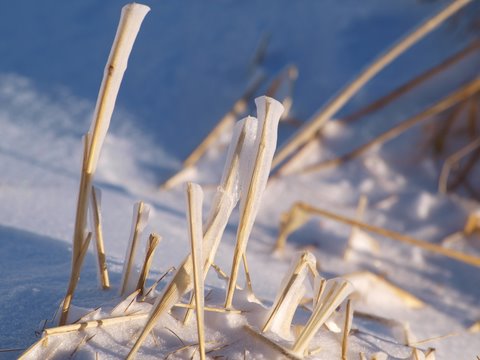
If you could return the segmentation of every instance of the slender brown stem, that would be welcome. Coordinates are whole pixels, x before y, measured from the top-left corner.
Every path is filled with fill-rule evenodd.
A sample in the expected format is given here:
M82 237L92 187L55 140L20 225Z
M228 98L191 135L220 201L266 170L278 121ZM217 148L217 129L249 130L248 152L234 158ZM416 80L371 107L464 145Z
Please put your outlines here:
M138 294L143 295L145 283L148 276L151 265L155 251L161 239L161 238L158 234L152 233L149 238L145 258L140 275L139 279L137 283L136 289L140 291Z

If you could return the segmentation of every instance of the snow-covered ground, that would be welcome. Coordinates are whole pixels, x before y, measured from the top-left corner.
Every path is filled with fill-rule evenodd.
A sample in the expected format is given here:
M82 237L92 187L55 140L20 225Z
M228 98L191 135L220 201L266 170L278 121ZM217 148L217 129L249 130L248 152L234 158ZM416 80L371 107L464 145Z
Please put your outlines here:
M292 109L293 117L304 121L378 54L415 25L444 6L447 1L381 1L330 0L304 3L281 1L148 2L153 9L144 22L130 60L95 179L102 192L103 221L106 251L113 290L101 291L97 285L94 254L88 254L73 304L90 310L103 305L105 311L116 302L134 203L143 199L153 210L145 235L154 230L163 237L154 259L150 283L172 266L178 266L190 251L185 216L185 195L182 185L171 190L159 190L159 184L180 167L181 162L243 92L251 75L250 63L261 36L271 35L262 69L269 80L290 63L299 68ZM123 2L91 0L71 3L23 1L11 2L0 11L0 349L24 349L36 341L43 321L52 317L65 293L70 269L71 245L82 150L81 137L88 129L104 66ZM376 252L356 251L348 262L342 258L351 228L322 218L313 218L289 239L284 257L272 254L282 213L298 200L354 217L360 194L370 199L364 221L435 243L463 227L467 216L479 204L459 195L438 195L437 184L441 162L430 156L427 140L428 128L419 126L397 139L346 165L314 174L275 179L269 182L247 250L254 292L269 307L296 251L307 247L316 255L321 275L327 278L368 271L382 276L419 299L424 306L413 309L380 286L365 286L366 279L352 280L363 295L353 302L356 310L408 324L416 341L449 334L453 335L419 345L423 349L435 347L437 359L471 359L480 353L480 335L466 330L480 318L479 269L384 238L376 238L381 248ZM478 74L480 57L477 53L379 112L346 126L331 122L325 129L323 143L306 161L343 154L451 92ZM480 12L475 2L402 56L357 94L338 117L371 101L464 47L478 34L472 24ZM412 351L402 344L401 329L355 318L350 357L382 350L393 357L407 358ZM209 209L224 159L223 151L213 149L189 179L205 185L205 212ZM129 335L137 329L128 327L115 338L99 340L93 344L108 344L109 348L87 344L79 355L89 358L115 357L114 348L122 357L133 344ZM222 317L208 317L208 338L218 344L235 342L244 321L232 317L227 325ZM239 214L234 212L215 260L224 271L230 269ZM226 356L242 358L245 345L249 351L247 358L273 358L269 348L247 338L246 343L230 347ZM317 358L339 358L340 338L325 332L316 341L324 350ZM167 353L181 346L173 336L163 333L158 352L150 339L145 357ZM169 317L169 327L182 334L184 342L195 343L195 327L184 329ZM213 275L206 280L214 300L223 296L224 282ZM457 249L479 256L478 237L457 243ZM280 142L295 130L290 124L280 124ZM16 358L20 351L0 352L0 358ZM247 112L256 116L253 102ZM251 317L248 322L255 326L259 320ZM57 356L68 357L69 349Z

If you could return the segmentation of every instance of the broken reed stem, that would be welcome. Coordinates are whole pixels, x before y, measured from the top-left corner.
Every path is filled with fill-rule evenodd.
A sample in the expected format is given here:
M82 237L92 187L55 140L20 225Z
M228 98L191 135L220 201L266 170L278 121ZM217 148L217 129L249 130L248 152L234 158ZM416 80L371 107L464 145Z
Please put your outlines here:
M427 251L445 256L473 266L480 267L480 257L470 255L443 247L432 243L420 240L389 230L371 225L322 209L313 207L306 204L302 203L297 205L301 207L304 211L326 217L332 220L353 226L356 226L360 228L379 235L414 246L418 247Z
M131 239L129 245L130 246L127 250L127 255L125 259L126 262L124 266L122 283L120 293L121 296L123 296L127 290L128 285L135 259L136 250L138 246L139 236L140 231L141 233L141 225L142 219L145 209L145 205L143 201L140 201L137 205L137 211L134 217L134 226Z
M348 338L352 323L352 314L353 316L351 305L351 299L348 299L346 306L345 320L344 324L342 340L342 360L347 360L348 350Z
M82 322L44 329L43 333L47 336L62 334L70 332L83 331L87 329L96 328L94 327L111 326L116 325L130 321L134 321L147 319L150 313L134 313L136 314L131 314L95 320L91 320ZM244 312L240 310L227 310L223 308L209 307L207 306L203 308L207 312L240 314ZM192 308L189 304L178 303L173 306L175 307L180 308Z
M399 56L437 27L447 19L471 2L473 0L455 0L435 15L425 21L417 28L383 54L364 70L360 73L358 77L341 90L337 95L322 108L279 150L273 161L272 167L275 168L290 156L300 147L311 140L324 124L330 119L369 81L384 68Z
M304 354L308 346L315 334L341 303L353 290L350 284L346 281L341 281L341 284L337 282L333 282L331 287L325 297L321 299L313 311L311 316L303 329L295 341L292 347L292 352L300 356Z
M477 139L467 145L448 157L443 165L439 179L439 192L445 194L447 193L448 189L448 178L451 171L452 167L456 164L463 158L480 147L480 136Z
M149 235L149 240L147 246L145 258L140 275L136 288L140 292L138 293L143 296L145 283L148 276L149 272L155 251L161 239L161 237L157 234L153 233Z
M359 199L357 206L356 216L357 220L361 221L363 218L366 208L368 204L368 199L366 195L362 194ZM350 234L348 240L347 245L343 254L343 259L346 260L349 252L352 248L353 241L356 234L358 228L354 226L352 228L351 226Z
M240 154L246 140L248 119L244 120L244 122L234 148L231 160L224 171L221 184L219 188L223 189L222 197L229 193L231 195L235 192L238 185L239 178L238 178ZM207 243L210 239L212 243L205 260L204 269L204 280L209 273L210 266L214 265L215 270L228 281L229 277L216 265L213 264L214 259L218 244L221 239L219 234L213 234L217 227L216 223L222 210L221 207L221 202L219 202L213 214L206 224L203 238ZM192 310L187 310L183 321L185 325L189 320L191 318ZM190 305L194 304L193 292L190 299Z
M339 165L361 155L376 145L382 144L396 137L412 127L423 121L435 116L477 93L480 89L480 78L478 78L453 93L444 98L431 107L412 117L403 121L380 135L348 153L334 159L326 160L316 164L310 165L299 171L304 172L312 172Z
M213 261L220 241L229 217L233 209L237 202L237 197L236 193L239 180L238 173L240 153L246 139L253 143L252 137L253 127L255 123L253 118L247 118L238 123L239 131L237 139L233 136L229 151L232 151L232 159L227 158L227 164L218 193L218 201L213 209L212 216L205 227L206 229L203 235L203 239L204 246L203 253L207 254L204 267L204 276L206 276L210 266ZM162 294L155 303L150 316L142 332L128 355L127 359L133 359L136 353L160 317L170 310L173 305L178 302L184 294L191 290L192 286L192 275L193 268L191 255L189 254L178 269L170 282L165 288ZM235 129L234 135L238 134Z
M397 98L410 91L434 76L442 72L474 52L480 49L480 40L475 40L466 47L443 61L390 92L366 106L346 116L338 121L348 122L352 122L385 106Z
M187 202L189 234L190 240L193 270L195 308L196 314L198 339L199 345L200 359L205 360L205 345L204 322L204 284L203 267L202 244L203 237L202 222L202 208L203 192L199 185L191 183L187 183Z
M434 76L442 72L460 61L480 48L480 41L473 42L468 46L439 64L433 67L385 95L364 107L337 121L337 122L342 123L352 122L384 107L399 97L412 90ZM292 173L292 168L301 161L300 159L310 152L315 143L313 139L300 147L294 157L286 160L282 165L277 168L275 173L271 178L275 178ZM319 139L319 133L317 133L314 139ZM435 142L439 141L438 135ZM444 130L448 131L449 126Z
M225 114L211 131L187 158L183 163L183 168L162 184L161 188L166 189L170 189L177 185L181 177L181 174L187 169L195 165L204 155L207 151L223 133L227 131L232 127L239 116L246 111L249 102L264 80L264 74L257 74L250 85L242 96L237 100L229 111Z
M257 130L257 135L258 139L255 140L254 148L255 159L252 165L250 173L244 175L249 176L248 183L248 188L244 195L240 208L241 213L237 232L235 249L225 303L225 308L231 308L236 287L240 263L246 250L247 244L256 214L255 204L261 196L268 178L263 179L263 174L270 171L271 161L270 155L268 151L276 146L276 134L279 118L284 107L274 99L266 97L256 99L258 108L263 105L264 109L258 111L264 111L264 114L258 114L263 117L263 121L258 125L263 127Z
M297 308L299 299L293 299L291 296L289 303L285 303L287 296L293 291L298 290L298 287L293 287L296 283L304 281L307 275L303 272L307 266L316 266L311 262L315 261L313 255L308 252L303 252L298 258L293 268L288 273L289 278L278 294L271 308L270 313L261 330L262 333L268 331L272 326L277 314L280 314L279 310L284 306L283 314L283 323L288 322L289 327L291 323L291 319L289 319L289 315L293 315L295 310L292 311L292 307ZM303 296L303 293L298 295ZM290 309L290 314L287 313Z
M236 101L232 107L222 118L215 127L201 143L183 163L184 167L193 166L204 154L215 140L227 129L232 127L238 116L239 116L246 111L248 103L264 80L264 75L257 75L241 97Z
M91 193L91 205L93 224L93 232L95 239L97 257L99 269L100 279L101 285L103 289L108 289L110 285L108 270L106 262L105 247L104 248L103 234L101 222L101 216L99 196L100 194L100 190L94 186L92 186Z
M89 198L89 193L97 165L103 142L107 132L118 92L128 61L129 56L142 22L150 8L144 5L132 3L123 7L117 31L109 57L106 65L102 82L98 96L91 128L86 138L78 199L72 250L74 260L77 257L83 242L86 225ZM67 293L64 300L59 323L62 325L66 322L76 284L74 276L81 264L77 264L72 261L72 270Z
M293 65L289 65L279 72L272 81L270 85L265 94L266 96L281 99L281 102L284 107L284 112L282 115L282 121L289 121L288 117L293 101L294 85L298 77L298 70L297 66ZM286 85L286 93L278 93L285 88Z
M73 262L73 268L66 296L62 305L62 309L61 316L59 321L59 325L65 324L68 318L68 310L70 306L74 291L78 283L80 276L81 265L83 262L89 246L91 239L93 233L89 232L86 237L81 249L79 253ZM64 309L68 309L65 313ZM67 302L67 304L64 303Z
M83 246L85 238L85 233L87 225L88 207L89 192L91 192L93 175L86 172L89 153L90 136L87 132L83 139L84 146L83 149L83 157L81 175L77 204L73 238L72 255L72 265L67 292L63 301L59 322L59 325L63 325L66 323L71 303L76 287L82 264L81 250Z

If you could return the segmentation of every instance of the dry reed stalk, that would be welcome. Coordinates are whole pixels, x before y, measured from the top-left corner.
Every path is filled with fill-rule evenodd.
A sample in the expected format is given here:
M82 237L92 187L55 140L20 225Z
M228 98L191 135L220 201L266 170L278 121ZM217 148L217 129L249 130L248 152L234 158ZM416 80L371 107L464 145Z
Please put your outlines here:
M89 246L91 239L93 233L89 232L86 237L79 252L73 260L72 265L72 270L69 283L67 290L67 294L62 305L61 314L59 325L65 324L68 318L68 312L73 294L78 283L80 277L81 265L83 262ZM67 302L67 304L64 303Z
M411 90L418 86L432 77L442 72L474 52L480 48L480 41L474 41L468 46L439 64L429 69L411 80L371 103L338 121L338 122L345 123L351 122L380 109ZM312 147L316 144L312 139L299 148L294 158L287 159L282 165L277 168L273 177L274 178L289 174L293 172L292 168L301 161L306 154L311 153ZM319 139L320 132L315 135L314 139ZM446 130L448 131L448 126Z
M271 98L263 96L255 100L257 107L259 122L254 146L252 148L252 155L256 157L253 162L245 165L245 182L242 189L242 197L240 207L240 218L237 233L231 272L228 287L225 303L225 308L231 308L236 287L240 263L246 250L247 245L254 221L258 211L259 203L267 182L272 160L276 146L278 122L283 110L283 106L278 102Z
M468 328L468 331L473 333L477 333L480 332L480 320L478 321L477 321Z
M302 357L305 352L306 352L311 341L320 328L325 322L334 312L337 307L353 292L353 287L348 281L338 278L336 279L332 279L327 281L324 294L314 309L312 314L302 331L295 341L292 347L292 352L298 356Z
M143 329L129 353L126 359L128 360L134 358L138 350L154 327L160 317L173 307L173 306L184 294L190 290L192 281L191 277L193 270L191 255L190 254L176 272L171 282L168 284L163 293L157 300L153 306L148 317L148 319Z
M242 261L244 269L245 276L246 282L246 288L249 294L249 297L255 299L256 299L253 289L251 278L247 260L246 253L243 253L242 257Z
M72 251L72 265L67 292L63 301L60 317L59 325L62 325L66 323L70 306L78 280L82 265L80 253L84 243L87 224L88 206L89 191L91 190L92 176L86 172L88 160L90 137L88 133L83 137L83 156L81 176L77 204Z
M188 224L193 270L193 275L195 308L197 324L197 331L200 355L200 360L205 360L205 341L204 318L204 285L203 266L202 243L203 238L202 221L202 214L203 192L199 184L187 183L187 196Z
M295 156L287 159L277 168L270 178L274 179L291 174L295 173L299 167L299 164L302 164L304 159L315 150L315 148L319 145L321 138L321 132L315 138L303 145L296 151Z
M233 136L234 140L231 145L223 173L222 180L217 192L210 216L205 226L204 241L208 248L204 266L204 277L206 277L210 268L213 264L214 258L227 220L238 200L239 175L240 159L242 151L251 147L253 142L253 133L256 128L256 123L254 118L247 117L236 125L238 134L234 132ZM191 317L192 310L188 309L183 319L185 325ZM217 266L215 266L216 273L223 274L224 278L228 280L230 278ZM189 302L193 306L193 293ZM226 214L226 217L222 216L222 212Z
M451 171L452 167L456 164L463 158L480 147L480 136L477 139L471 142L447 158L442 168L441 173L439 179L439 192L445 194L447 193L448 189L448 178Z
M93 228L93 232L95 240L100 279L100 282L103 289L108 289L110 285L108 270L106 262L105 247L104 248L103 234L101 222L101 212L100 208L101 198L101 190L93 186L91 190L91 209Z
M144 5L134 3L123 6L117 31L105 69L104 75L98 96L93 119L89 133L86 137L86 141L80 182L73 241L73 260L77 257L83 243L86 226L88 208L89 194L101 150L109 125L119 88L125 71L127 67L128 59L142 22L150 8ZM72 271L66 296L64 300L59 323L62 325L66 323L71 302L76 285L74 274L79 271L74 266L82 266L72 261Z
M126 292L132 292L129 289L129 285L132 280L133 273L136 253L142 232L146 224L148 218L149 212L149 207L144 204L145 203L141 201L134 205L134 213L132 225L132 229L129 244L126 252L123 270L122 281L120 289L120 295L124 296Z
M360 278L358 279L367 280L372 283L381 284L389 290L396 296L404 302L406 306L414 309L418 309L424 307L425 303L417 297L389 281L386 278L368 271L361 271L343 275L343 277L351 282L355 285L355 279Z
M347 301L345 313L345 320L343 329L342 340L342 360L347 360L348 348L348 336L351 330L353 313L351 306L351 299L348 299Z
M410 118L401 122L380 135L357 148L339 157L308 166L300 171L305 172L311 172L316 171L330 167L337 166L361 155L373 147L384 143L398 136L407 130L421 122L429 119L445 111L475 94L480 90L480 78L478 78L447 96L429 108Z
M415 77L411 80L402 85L385 95L364 107L346 116L340 121L347 122L352 122L385 106L394 100L417 87L426 81L451 67L469 55L480 49L480 40L476 40L461 50L429 69Z
M308 213L304 212L300 207L294 206L287 212L282 214L281 219L279 234L276 244L275 251L283 251L286 243L287 238L294 232L304 225L311 217Z
M89 336L85 335L77 345L73 351L71 353L68 358L70 359L73 358L80 348L86 344L93 338L97 335L95 334L91 336Z
M241 314L245 312L241 310L231 309L226 309L222 307L214 307L204 306L205 313L206 312L224 313ZM195 309L195 305L193 305L185 303L178 303L174 305L173 306L173 307L191 309Z
M433 348L429 348L425 353L425 360L435 360L436 356L435 357L436 351L437 350ZM478 357L477 358L478 360Z
M136 314L132 314L113 317L95 320L92 320L73 324L65 325L47 329L44 330L44 335L49 336L71 332L82 331L93 328L100 327L104 327L116 325L127 322L132 321L142 320L148 318L148 313L140 313Z
M249 102L264 80L263 74L257 74L243 95L236 101L232 107L220 120L214 128L195 149L187 158L183 163L183 166L181 170L166 181L161 187L164 189L170 189L178 184L182 174L187 169L195 165L203 156L206 152L217 140L222 134L231 129L239 116L246 111Z
M46 336L50 336L72 332L81 331L98 327L106 327L121 324L126 322L146 319L149 317L149 313L135 313L119 316L114 316L102 319L85 321L67 325L44 329L43 334ZM239 310L227 310L223 308L208 307L204 307L206 312L240 314L243 312ZM172 307L185 308L192 308L189 304L178 303Z
M270 97L279 98L283 98L281 102L284 108L284 111L281 119L285 121L288 117L293 101L293 95L294 85L298 77L298 68L294 65L288 65L285 69L281 70L279 74L273 79L270 85L265 94L266 96Z
M253 135L256 125L256 119L248 117L237 123L234 128L234 132L227 159L221 183L217 192L209 219L205 227L205 231L203 235L203 253L207 254L204 267L204 276L206 276L211 265L212 264L222 236L230 215L238 200L239 172L239 160L244 149L245 148L249 149L253 140ZM192 289L192 277L193 267L191 255L188 255L176 272L171 281L165 288L162 295L156 301L151 311L150 316L142 332L128 355L127 359L133 359L136 353L160 317L166 313L176 303L180 300L182 296Z
M144 295L142 298L142 301L145 301L146 299L150 294L158 285L167 275L176 270L176 268L172 266L158 279L156 280Z
M378 352L374 354L373 353L371 360L388 360L388 357L386 353L382 352Z
M432 17L423 22L420 26L406 36L378 58L364 70L360 73L358 77L341 90L340 93L331 100L322 108L282 147L275 157L273 163L273 168L275 168L288 157L294 153L301 146L311 140L324 124L336 114L344 104L348 101L370 80L385 67L412 46L454 14L471 2L473 0L455 0L439 12Z
M302 299L305 293L305 289L303 285L309 273L308 267L316 268L316 260L312 253L306 252L302 252L298 257L292 264L292 265L282 281L282 286L280 290L277 294L276 298L270 309L268 316L261 330L262 333L272 329L279 335L285 338L290 337L290 329L292 320L296 310Z
M287 239L289 235L298 229L306 223L311 217L309 213L304 211L300 203L295 203L288 212L282 214L281 219L279 233L274 250L276 252L280 253L284 251Z
M162 237L157 234L153 233L149 235L149 240L147 246L145 257L139 279L138 280L136 288L140 292L138 293L143 296L145 283L148 276L149 272L155 251Z
M360 352L359 355L360 360L367 360L367 359L366 355L362 352Z
M443 247L435 244L420 240L386 229L365 223L322 209L313 207L304 203L297 203L296 206L300 206L305 211L312 214L316 214L351 226L356 226L367 231L410 245L414 246L433 253L442 255L470 265L480 267L480 257L470 255Z
M420 345L426 344L426 343L434 341L442 340L446 338L462 335L459 333L448 333L448 334L437 336L430 338L425 339L417 341L413 341L408 344L409 346L416 347Z
M313 308L315 308L318 304L323 295L325 288L326 284L326 280L322 277L318 276L315 280L314 285L314 293L313 304Z
M362 194L359 198L359 200L357 205L356 216L357 220L361 221L363 218L366 208L368 205L368 199L366 195ZM347 245L343 254L343 258L345 261L348 257L350 250L351 252L353 241L355 236L358 232L358 228L355 226L353 226L350 231L350 234L348 240Z

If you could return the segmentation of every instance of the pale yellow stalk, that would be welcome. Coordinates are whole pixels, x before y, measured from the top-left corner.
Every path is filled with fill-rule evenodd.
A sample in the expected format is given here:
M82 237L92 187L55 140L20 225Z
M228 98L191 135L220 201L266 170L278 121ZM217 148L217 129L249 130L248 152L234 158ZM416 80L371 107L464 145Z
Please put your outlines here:
M369 81L390 63L450 17L467 5L473 0L454 0L443 9L432 17L423 22L421 25L398 42L386 52L376 59L372 64L367 67L350 83L345 87L331 100L312 117L278 152L274 159L272 166L276 167L290 156L302 146L316 136L315 135L324 125L329 120Z
M87 137L83 160L73 240L73 259L78 257L85 235L88 207L89 193L105 136L107 132L118 92L127 64L130 53L142 22L150 8L144 5L133 3L123 7L121 16L114 42L106 65L102 83L98 97L91 128ZM77 280L74 275L78 270L74 268L82 265L72 261L72 271L66 296L63 303L59 322L61 326L66 322Z

